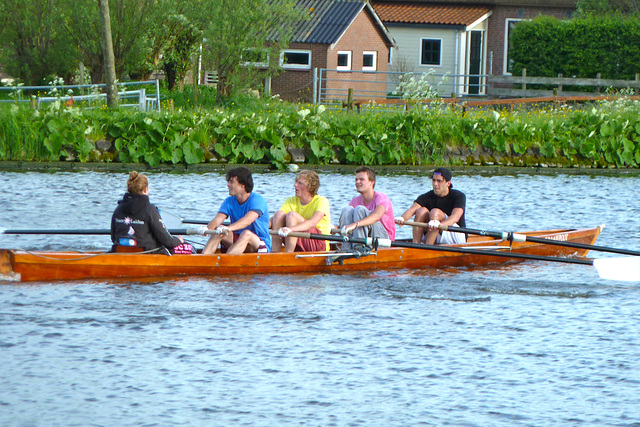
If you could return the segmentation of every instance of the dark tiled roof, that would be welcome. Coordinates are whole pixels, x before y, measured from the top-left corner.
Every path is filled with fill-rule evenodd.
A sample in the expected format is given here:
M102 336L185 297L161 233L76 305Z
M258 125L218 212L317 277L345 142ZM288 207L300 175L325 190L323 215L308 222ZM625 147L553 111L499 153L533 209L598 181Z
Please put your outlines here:
M331 44L337 42L362 10L367 8L374 17L374 21L386 38L389 45L394 45L394 41L370 4L365 0L298 0L297 7L301 9L309 11L310 19L300 23L293 33L291 43ZM278 38L277 30L270 35L269 39L274 40Z
M435 25L459 25L466 26L471 24L493 10L491 6L455 5L442 3L438 4L433 4L410 2L393 2L385 1L372 3L374 8L381 20L385 23L428 24Z
M302 23L299 28L295 31L292 42L328 44L335 43L365 6L365 2L361 0L300 0L297 6L310 11L310 19Z
M406 3L413 2L425 4L433 4L440 3L461 5L459 4L490 6L519 7L562 8L571 8L575 9L577 4L577 0L385 0L385 1L397 3Z

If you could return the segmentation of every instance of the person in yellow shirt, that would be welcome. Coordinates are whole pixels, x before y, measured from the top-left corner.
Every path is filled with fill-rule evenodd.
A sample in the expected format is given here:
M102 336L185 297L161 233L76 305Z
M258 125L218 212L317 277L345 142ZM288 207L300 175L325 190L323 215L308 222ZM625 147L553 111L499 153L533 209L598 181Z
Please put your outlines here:
M283 243L286 252L300 252L329 250L329 242L324 240L300 238L287 235L292 231L322 234L330 234L331 225L330 216L330 207L328 199L317 194L320 185L319 176L315 171L303 170L298 173L294 184L295 196L287 198L272 219L272 230L278 230L278 235L272 237L272 252L281 252Z

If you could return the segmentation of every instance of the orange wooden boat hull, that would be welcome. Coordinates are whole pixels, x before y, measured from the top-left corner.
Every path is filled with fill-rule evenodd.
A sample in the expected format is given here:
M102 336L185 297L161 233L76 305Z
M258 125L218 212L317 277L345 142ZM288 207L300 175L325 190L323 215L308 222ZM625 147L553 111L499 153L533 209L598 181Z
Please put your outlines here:
M491 251L511 252L558 257L585 257L587 250L530 242L515 242L510 247L509 242L482 236L471 236L467 245L450 245L446 246L487 250L487 255L455 253L428 249L398 248L381 248L366 256L344 259L339 262L332 257L337 252L281 253L230 255L223 254L205 255L167 255L105 253L55 252L36 252L6 249L0 249L0 281L46 281L103 278L131 278L198 275L214 275L312 273L321 273L395 269L399 268L410 269L475 266L519 261L515 259L491 255ZM530 236L594 245L602 227L585 229L568 229L528 232L520 233Z

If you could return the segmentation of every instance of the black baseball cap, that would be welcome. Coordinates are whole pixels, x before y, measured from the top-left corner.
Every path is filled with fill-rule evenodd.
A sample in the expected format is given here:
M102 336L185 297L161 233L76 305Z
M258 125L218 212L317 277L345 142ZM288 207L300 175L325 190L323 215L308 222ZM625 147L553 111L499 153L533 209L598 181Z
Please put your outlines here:
M436 169L435 170L431 176L440 175L446 180L444 181L451 181L452 178L452 174L450 170L446 168L441 167Z

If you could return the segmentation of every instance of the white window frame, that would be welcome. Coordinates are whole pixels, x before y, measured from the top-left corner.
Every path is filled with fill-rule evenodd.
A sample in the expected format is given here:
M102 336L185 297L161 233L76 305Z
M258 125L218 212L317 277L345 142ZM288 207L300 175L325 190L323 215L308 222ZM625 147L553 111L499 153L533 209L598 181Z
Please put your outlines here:
M253 66L259 68L268 68L269 66L270 59L269 52L264 50L263 50L259 52L266 52L266 62L260 62L244 61L243 60L242 65L247 66ZM245 50L247 51L259 51L258 49L250 48Z
M504 45L503 60L503 75L511 75L511 73L508 69L508 61L509 39L509 28L511 23L516 22L521 22L527 19L515 18L506 18L505 21Z
M283 68L288 69L295 69L310 70L312 61L312 54L311 50L295 49L286 49L281 52L280 59L280 64ZM284 62L285 54L287 53L304 54L308 54L308 64L290 64Z
M376 71L377 69L377 51L363 51L363 65L362 70L365 71ZM369 55L373 56L373 65L371 66L364 66L364 56Z
M443 45L443 38L425 37L420 37L419 56L420 54L418 63L422 67L442 67ZM438 64L422 64L423 52L423 43L425 40L434 41L438 41L440 44L440 53L439 57Z
M347 63L348 61L348 65L344 66L339 66L336 62L336 69L342 71L350 71L352 68L352 51L338 51L337 54L337 58L336 56L337 60L339 56L345 54L348 56Z

